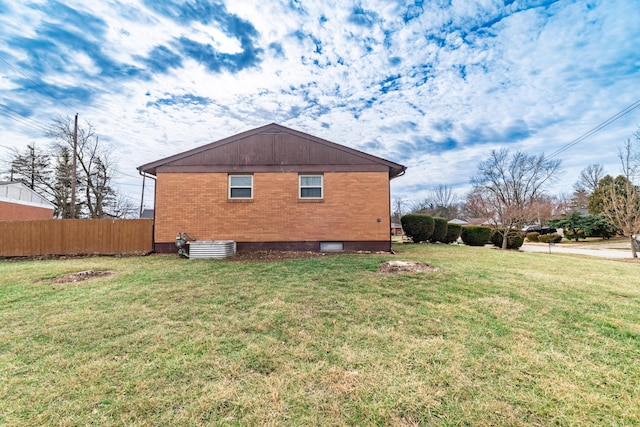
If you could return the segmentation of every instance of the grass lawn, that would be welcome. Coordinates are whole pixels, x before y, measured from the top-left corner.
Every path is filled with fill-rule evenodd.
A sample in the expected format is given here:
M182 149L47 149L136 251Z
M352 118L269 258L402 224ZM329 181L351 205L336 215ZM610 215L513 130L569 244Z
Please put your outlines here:
M13 262L0 262L0 425L68 426L85 425L389 425L482 426L509 425L640 426L640 264L565 255L547 255L445 245L403 245L397 255L335 255L305 259L247 263L181 259L165 256ZM377 274L379 263L390 259L423 261L439 268L435 273ZM56 283L53 279L61 275L90 269L113 271L112 275L76 282Z

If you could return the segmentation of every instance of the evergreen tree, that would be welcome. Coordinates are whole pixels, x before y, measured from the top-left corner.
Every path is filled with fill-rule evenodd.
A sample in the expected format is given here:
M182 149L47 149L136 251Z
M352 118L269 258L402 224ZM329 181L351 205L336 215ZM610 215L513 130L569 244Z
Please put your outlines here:
M36 150L35 144L29 144L24 152L15 151L14 156L10 163L10 168L9 177L10 181L19 182L27 186L31 189L37 192L45 192L46 184L50 177L50 173L49 165L51 160L49 155L45 153L41 153Z

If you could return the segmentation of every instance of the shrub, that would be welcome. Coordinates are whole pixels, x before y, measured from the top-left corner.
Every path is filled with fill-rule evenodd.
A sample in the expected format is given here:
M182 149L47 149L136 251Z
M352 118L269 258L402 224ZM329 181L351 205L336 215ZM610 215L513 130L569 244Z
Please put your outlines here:
M565 232L565 237L570 240L575 240L577 243L578 239L586 239L586 236L584 232L578 231L580 232L574 233L569 233Z
M491 236L492 229L488 227L482 226L466 226L462 228L461 237L464 243L469 246L483 246L488 243Z
M434 229L430 239L431 242L444 242L446 235L448 227L447 220L443 218L434 217Z
M517 249L521 247L524 242L524 235L522 232L510 230L507 234L507 249ZM502 247L503 241L503 235L504 231L494 231L491 235L491 241L494 245L498 247Z
M456 241L460 237L462 230L462 226L458 224L456 224L448 223L447 228L447 230L443 243L452 243Z
M526 234L526 240L530 242L537 242L539 241L540 233L536 232L530 232Z
M559 243L561 242L563 237L558 234L552 233L554 234L550 234L539 236L539 241L545 243L553 242L554 243Z
M434 220L431 216L423 214L408 214L401 217L401 223L404 231L407 236L412 239L413 242L417 243L429 240L434 230Z

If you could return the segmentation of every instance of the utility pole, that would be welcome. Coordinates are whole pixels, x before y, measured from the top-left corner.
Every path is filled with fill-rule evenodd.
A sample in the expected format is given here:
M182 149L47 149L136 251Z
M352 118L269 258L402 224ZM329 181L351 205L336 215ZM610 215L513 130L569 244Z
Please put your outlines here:
M75 116L75 121L73 139L73 152L72 171L71 194L71 200L70 213L71 219L75 219L76 192L76 184L77 178L76 174L77 162L77 144L78 122L78 112Z

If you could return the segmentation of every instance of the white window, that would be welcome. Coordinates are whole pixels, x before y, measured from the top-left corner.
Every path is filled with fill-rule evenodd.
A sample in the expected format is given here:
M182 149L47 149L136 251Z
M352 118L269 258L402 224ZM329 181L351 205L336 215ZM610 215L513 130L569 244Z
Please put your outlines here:
M323 175L299 175L299 198L304 199L323 199Z
M253 199L253 175L229 175L229 199Z

